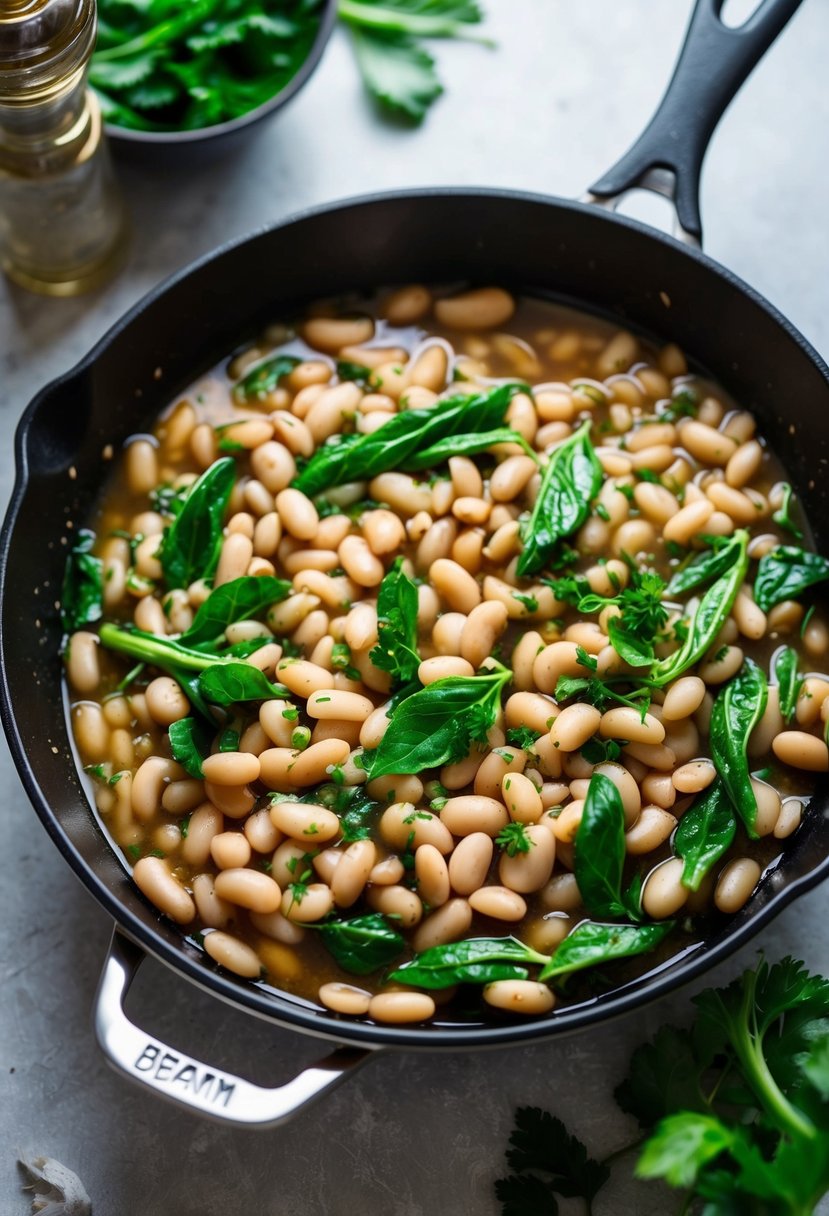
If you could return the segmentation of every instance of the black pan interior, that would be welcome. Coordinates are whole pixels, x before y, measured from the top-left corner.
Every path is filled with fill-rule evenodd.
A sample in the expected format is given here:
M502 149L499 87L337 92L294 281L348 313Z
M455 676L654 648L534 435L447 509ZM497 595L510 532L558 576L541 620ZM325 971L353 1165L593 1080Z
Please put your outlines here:
M24 414L17 433L18 478L0 545L2 712L13 753L26 788L46 828L84 883L115 918L147 949L223 998L300 1030L343 1040L427 1047L456 1047L515 1042L572 1030L622 1012L683 982L736 949L793 897L829 874L829 799L821 792L783 860L748 905L717 937L626 987L527 1023L468 1028L392 1028L345 1022L221 973L150 906L133 887L90 813L69 749L60 694L60 627L56 607L67 542L89 513L106 470L105 450L118 447L198 374L278 315L314 298L409 281L498 283L525 293L551 296L612 317L664 340L673 340L760 419L762 432L784 461L810 518L818 547L829 552L826 466L829 459L829 370L797 332L761 298L708 258L636 223L587 206L495 191L438 190L367 199L319 210L230 246L177 276L134 308L70 374L46 388Z

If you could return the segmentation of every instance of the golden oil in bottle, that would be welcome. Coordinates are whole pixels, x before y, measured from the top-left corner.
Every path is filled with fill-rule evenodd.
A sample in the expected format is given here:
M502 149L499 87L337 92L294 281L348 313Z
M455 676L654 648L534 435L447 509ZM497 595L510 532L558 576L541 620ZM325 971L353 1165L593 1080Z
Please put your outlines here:
M96 14L94 0L4 0L0 6L0 265L12 280L30 289L55 296L72 296L97 285L113 271L124 236L124 210L113 177L97 101L86 85L86 72L95 42Z

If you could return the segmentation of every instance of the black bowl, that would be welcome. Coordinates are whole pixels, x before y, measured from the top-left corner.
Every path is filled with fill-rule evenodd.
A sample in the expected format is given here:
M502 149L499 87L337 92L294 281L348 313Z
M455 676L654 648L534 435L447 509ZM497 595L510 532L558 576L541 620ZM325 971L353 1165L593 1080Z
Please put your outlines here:
M232 146L238 146L253 134L260 123L280 110L302 89L318 66L335 24L337 15L337 0L324 0L318 31L305 60L292 79L265 103L231 120L203 128L157 132L130 129L107 123L105 128L111 148L116 155L143 162L162 160L166 164L189 164L226 151Z

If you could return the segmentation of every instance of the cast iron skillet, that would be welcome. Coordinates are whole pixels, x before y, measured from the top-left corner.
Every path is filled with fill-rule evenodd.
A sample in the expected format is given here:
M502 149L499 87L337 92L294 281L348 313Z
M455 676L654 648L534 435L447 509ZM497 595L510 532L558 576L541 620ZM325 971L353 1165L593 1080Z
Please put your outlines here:
M829 370L799 334L755 292L699 252L698 177L707 140L730 98L799 5L799 0L765 0L744 27L727 29L718 18L724 0L698 0L676 74L645 136L587 196L592 205L500 191L439 189L366 198L314 210L215 253L174 277L134 308L73 371L41 392L22 417L16 437L17 479L0 546L2 717L20 775L44 826L82 881L118 923L98 995L96 1030L105 1052L117 1067L169 1097L225 1120L260 1125L279 1121L341 1078L347 1068L381 1047L452 1048L516 1044L596 1024L664 994L734 952L795 897L829 874L829 802L823 792L814 797L806 822L747 906L717 933L649 975L598 997L523 1023L405 1028L347 1022L291 997L272 994L220 971L142 898L95 823L72 761L61 701L60 627L55 605L61 578L68 525L84 521L100 488L105 445L117 447L197 375L272 319L320 296L410 281L470 280L571 301L680 346L760 419L762 431L784 461L824 552L829 546L824 468L829 456ZM165 1048L130 1023L123 1010L123 996L145 950L219 997L283 1026L349 1044L280 1090L266 1090ZM662 235L608 211L634 185L666 193L676 204L680 241Z

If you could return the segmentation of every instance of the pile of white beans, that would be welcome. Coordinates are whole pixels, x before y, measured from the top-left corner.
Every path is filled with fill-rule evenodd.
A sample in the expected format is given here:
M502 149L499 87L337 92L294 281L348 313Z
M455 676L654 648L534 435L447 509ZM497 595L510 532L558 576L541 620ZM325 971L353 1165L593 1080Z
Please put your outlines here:
M643 720L634 709L555 704L558 677L583 675L576 647L596 656L599 674L625 671L606 634L614 606L582 619L542 582L517 578L521 516L531 508L541 480L537 464L516 444L502 444L482 458L453 457L428 480L394 471L327 493L328 513L291 485L300 461L338 431L373 432L396 414L509 377L534 386L513 398L505 420L543 457L587 417L605 477L593 511L571 543L581 555L575 568L601 596L630 578L623 554L670 577L667 543L701 548L700 538L748 527L753 559L784 539L769 517L779 503L782 472L755 433L755 419L689 373L682 352L672 344L657 350L592 318L490 287L447 296L414 285L383 296L374 313L319 309L293 331L279 324L172 404L151 434L133 437L118 464L94 524L104 569L105 615L167 638L185 631L211 588L203 582L166 593L157 551L166 521L147 500L158 484L186 485L227 449L239 465L214 586L246 574L285 577L293 592L263 616L228 627L227 642L267 639L247 660L287 688L291 698L238 708L239 751L210 754L198 781L172 760L166 728L191 710L176 680L149 672L119 693L129 662L104 652L94 631L74 633L66 654L72 729L83 764L99 767L94 801L111 836L133 864L134 881L161 913L196 933L217 965L314 1000L336 1013L392 1023L428 1020L449 994L428 995L371 977L359 986L335 965L307 925L375 910L393 919L414 952L467 937L513 934L547 954L586 916L573 872L573 849L591 773L601 770L618 787L624 808L627 852L643 870L645 911L652 919L738 910L749 897L767 863L799 825L814 773L829 768L823 729L829 714L829 676L808 676L790 729L782 721L775 684L748 748L757 771L771 766L771 779L755 778L760 844L741 835L700 892L688 892L669 844L679 818L716 775L705 742L713 695L749 654L764 666L784 641L800 650L805 671L828 653L829 633L820 608L805 623L803 605L785 601L765 616L745 586L713 647L696 669L656 695ZM389 677L369 659L378 638L376 591L393 560L402 554L419 591L420 682L473 674L496 649L513 674L487 745L438 770L373 780L367 790L379 805L371 838L344 844L338 815L321 804L268 800L270 791L300 795L333 778L349 786L366 782L360 752L376 747L388 725ZM238 406L229 390L252 366L281 347L304 358L264 399ZM540 1015L554 1006L551 987L529 980L490 983L482 996L495 1010ZM673 392L690 385L701 393L697 417L667 423L658 417ZM591 765L580 750L592 738L625 740L618 761ZM511 857L494 840L511 821L525 824L530 850ZM373 369L369 388L336 378L335 358ZM522 726L540 734L531 750L507 745L507 731ZM349 647L349 674L331 660L335 645ZM312 872L301 900L290 889L304 867Z

